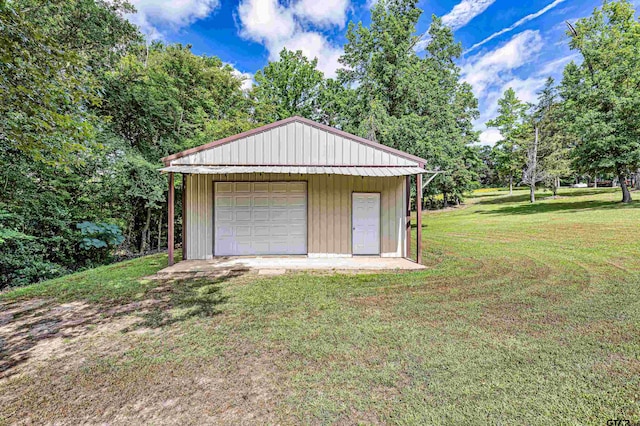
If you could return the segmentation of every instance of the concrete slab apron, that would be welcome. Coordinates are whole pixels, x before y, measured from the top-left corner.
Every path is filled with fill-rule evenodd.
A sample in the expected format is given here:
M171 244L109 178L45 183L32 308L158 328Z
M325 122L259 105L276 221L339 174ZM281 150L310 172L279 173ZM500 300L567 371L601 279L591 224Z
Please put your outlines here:
M330 271L334 270L347 271L403 271L424 269L426 267L410 260L401 258L362 257L336 258L309 258L305 256L263 256L249 257L242 256L238 257L219 257L209 260L189 260L180 262L172 266L159 271L158 275L189 275L198 277L223 275L232 271L244 270L248 272L255 271L262 275L279 275L291 271L313 270L320 271Z

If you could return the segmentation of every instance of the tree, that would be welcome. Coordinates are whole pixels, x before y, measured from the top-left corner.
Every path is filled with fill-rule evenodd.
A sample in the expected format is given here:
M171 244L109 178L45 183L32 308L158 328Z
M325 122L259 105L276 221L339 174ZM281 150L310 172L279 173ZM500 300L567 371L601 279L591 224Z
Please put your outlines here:
M261 70L256 73L254 78L255 82L251 95L255 102L255 115L258 122L271 122L297 115L312 119L316 118L318 111L318 98L323 87L324 79L322 72L317 69L317 58L309 60L299 51L293 52L284 48L280 53L279 61L270 62Z
M571 157L572 139L566 130L568 126L563 109L563 105L559 98L559 94L553 78L549 77L546 82L538 97L538 103L533 113L542 143L540 149L540 161L541 167L544 172L542 179L547 187L551 189L555 198L557 192L561 178L571 175Z
M494 148L494 156L498 171L500 175L508 180L509 186L509 194L513 194L513 189L514 177L518 175L521 171L523 166L522 131L522 125L525 119L528 106L516 97L514 89L510 88L505 91L503 97L499 101L498 116L485 124L489 127L494 127L499 129L502 136L501 140L497 142Z
M570 48L579 52L583 58L582 64L570 63L565 68L561 90L572 131L577 136L577 144L574 153L574 163L578 169L586 173L595 171L615 174L620 182L622 193L622 202L627 203L631 201L631 195L626 183L627 176L640 167L640 66L640 23L635 17L635 11L627 0L603 2L602 10L596 9L590 17L580 19L568 32L571 37Z
M351 24L348 29L344 54L339 61L346 67L338 71L340 81L350 87L355 87L346 113L349 117L346 130L381 143L428 159L428 167L447 171L435 179L428 190L442 192L445 202L460 202L464 190L470 189L477 176L470 165L475 163L475 151L468 149L470 144L477 140L477 133L473 131L472 120L478 116L477 103L468 84L461 82L460 70L454 62L461 56L461 45L455 42L451 29L443 25L441 20L434 16L429 31L430 39L423 58L415 50L419 40L414 29L421 13L414 0L382 0L372 8L370 27Z

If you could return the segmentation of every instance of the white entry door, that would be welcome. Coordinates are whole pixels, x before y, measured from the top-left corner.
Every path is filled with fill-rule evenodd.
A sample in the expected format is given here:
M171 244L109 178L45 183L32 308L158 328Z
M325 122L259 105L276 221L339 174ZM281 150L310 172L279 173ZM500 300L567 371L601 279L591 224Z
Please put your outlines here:
M352 247L354 255L376 255L380 254L380 193L353 193L352 197Z
M306 182L216 182L215 186L214 209L214 226L215 232L214 251L215 255L258 255L307 254L307 187Z

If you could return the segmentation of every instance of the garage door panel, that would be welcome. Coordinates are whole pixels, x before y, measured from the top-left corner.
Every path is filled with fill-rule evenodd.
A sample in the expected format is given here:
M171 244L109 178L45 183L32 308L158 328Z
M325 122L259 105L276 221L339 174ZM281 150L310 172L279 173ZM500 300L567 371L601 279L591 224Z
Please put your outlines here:
M235 187L234 192L236 192L241 193L239 192L247 193L251 192L252 188L252 187L251 183L247 182L242 182L244 183L235 183Z
M302 195L290 195L288 198L289 203L289 207L301 207L306 206L306 196Z
M257 195L254 197L254 201L253 206L256 207L268 207L269 205L269 196L267 195Z
M261 209L259 210L255 209L252 211L253 217L253 221L256 222L268 222L270 219L270 210L268 209Z
M291 184L287 182L281 182L279 183L270 183L270 192L278 193L287 192Z
M222 207L233 206L233 197L229 196L217 196L215 201L216 207Z
M215 247L215 255L255 255L278 254L305 254L307 250L307 215L306 182L226 182L215 184L214 219L216 224Z
M281 210L273 209L270 213L270 217L271 221L276 222L282 222L286 223L288 221L289 215L289 211L285 209L279 209Z
M293 182L289 184L289 192L294 193L303 193L306 197L307 187L306 182Z
M234 202L235 207L251 207L252 205L251 200L252 202L252 198L251 196L241 195L243 196L238 196L234 197L235 204Z
M269 183L267 182L257 182L253 184L254 186L253 188L254 192L268 193L269 191Z
M290 221L305 221L306 219L306 212L303 210L292 210L288 211L288 217Z
M235 214L235 218L236 222L251 222L252 218L252 214L251 210L247 210L245 211L236 211Z

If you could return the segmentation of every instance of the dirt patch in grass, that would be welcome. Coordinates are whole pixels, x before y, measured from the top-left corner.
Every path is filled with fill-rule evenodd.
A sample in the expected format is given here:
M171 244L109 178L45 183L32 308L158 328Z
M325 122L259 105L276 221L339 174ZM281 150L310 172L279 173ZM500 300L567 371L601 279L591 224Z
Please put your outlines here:
M77 366L62 373L61 369L70 357L51 362L30 375L12 379L5 383L1 401L5 420L22 424L40 423L59 424L99 423L120 424L210 424L277 423L281 418L275 408L283 393L278 363L286 354L276 351L260 351L242 341L218 357L206 360L184 359L179 362L105 363L98 358L82 362ZM122 355L123 347L102 346L111 338L124 343L121 337L105 335L91 344L92 351L102 350L102 357Z
M615 353L609 355L605 361L598 363L594 366L594 370L596 371L600 370L605 372L606 374L628 380L637 380L640 375L640 359L636 358L632 358L623 354Z
M0 393L0 422L23 424L40 423L61 424L97 423L122 424L211 424L278 423L285 417L275 410L287 389L282 388L284 370L280 366L286 363L287 353L278 349L259 347L219 324L233 324L237 319L228 318L222 307L228 298L220 289L220 282L215 280L194 280L187 282L161 282L141 300L123 304L93 304L85 302L58 303L43 299L5 303L1 306L0 331L2 338Z

